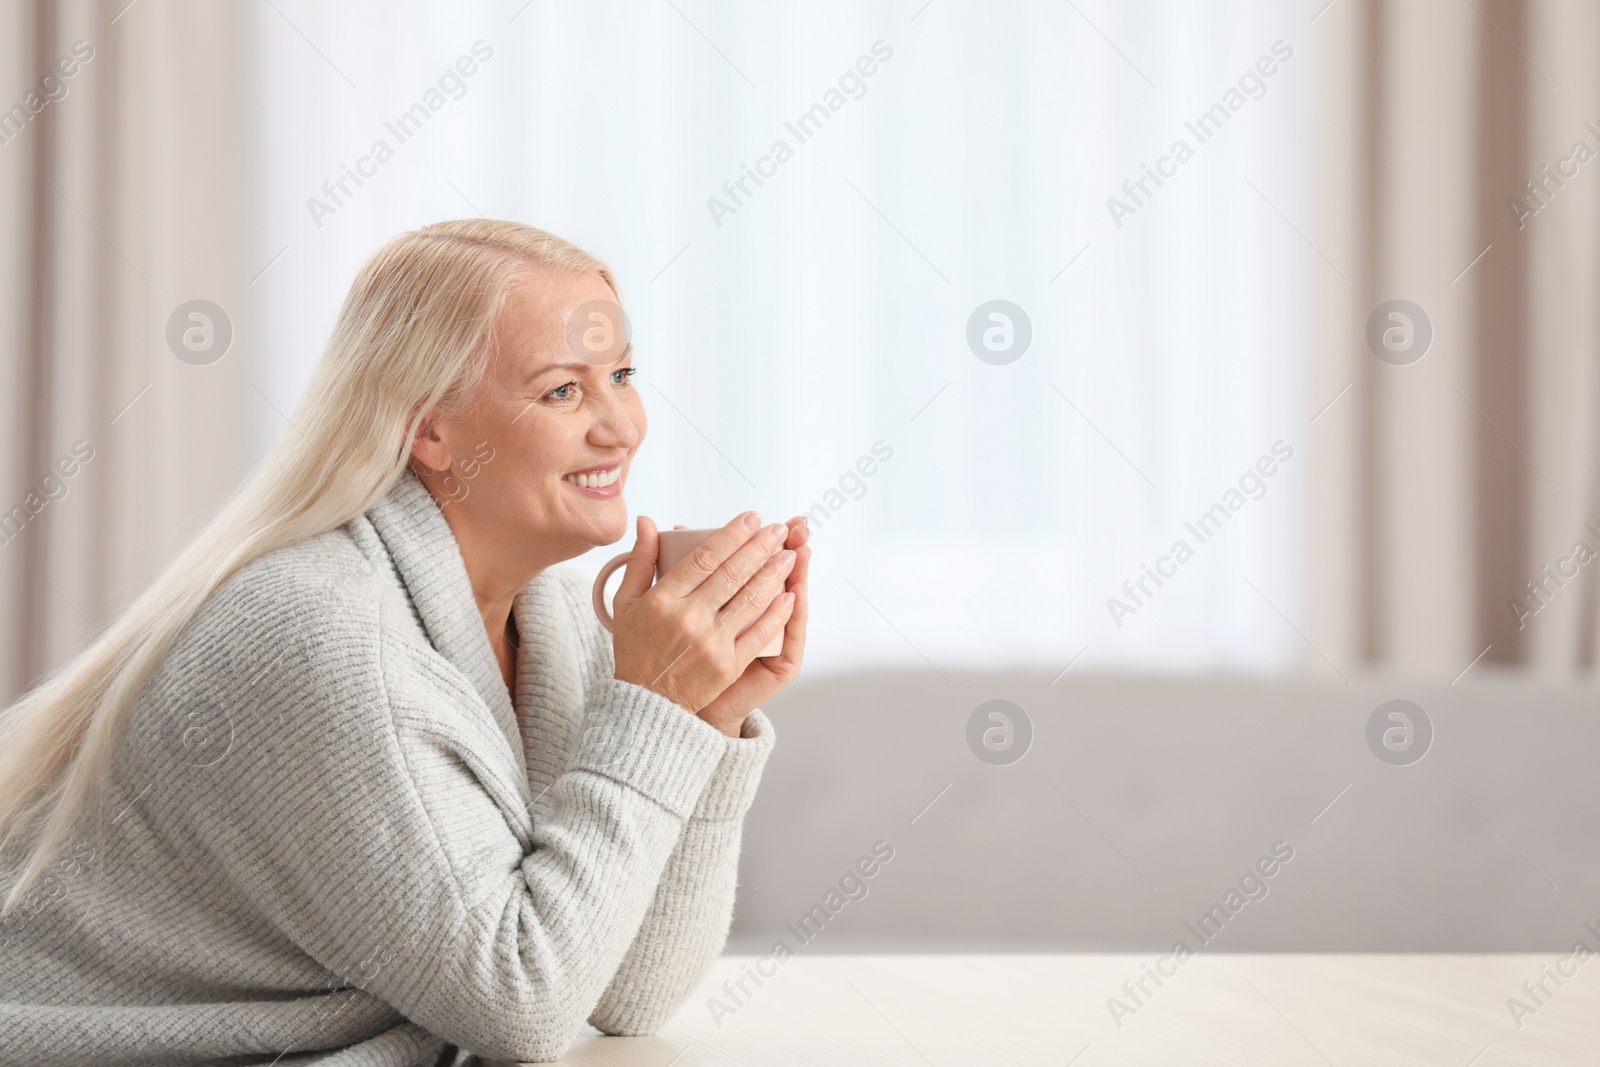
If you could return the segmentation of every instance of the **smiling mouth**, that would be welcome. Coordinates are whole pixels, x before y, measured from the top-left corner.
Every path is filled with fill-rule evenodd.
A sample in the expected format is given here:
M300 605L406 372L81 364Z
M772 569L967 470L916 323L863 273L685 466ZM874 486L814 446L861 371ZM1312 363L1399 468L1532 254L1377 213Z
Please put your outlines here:
M621 464L619 460L614 466L592 469L563 475L561 479L582 488L597 489L614 485L621 477Z

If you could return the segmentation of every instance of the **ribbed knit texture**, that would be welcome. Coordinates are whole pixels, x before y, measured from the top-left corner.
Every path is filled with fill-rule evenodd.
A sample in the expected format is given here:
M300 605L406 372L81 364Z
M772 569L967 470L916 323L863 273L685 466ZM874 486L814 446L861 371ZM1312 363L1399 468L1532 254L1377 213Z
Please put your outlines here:
M217 590L148 683L116 752L105 806L22 906L0 922L0 1064L319 1064L343 1067L416 1067L481 1058L530 1061L558 1059L588 1022L607 1034L651 1033L673 1015L725 944L734 899L740 831L775 735L759 710L735 740L649 689L614 679L611 637L593 618L586 581L565 567L544 572L519 594L512 609L519 637L514 695L507 692L475 606L460 552L440 509L409 471L379 504L343 528L262 557Z

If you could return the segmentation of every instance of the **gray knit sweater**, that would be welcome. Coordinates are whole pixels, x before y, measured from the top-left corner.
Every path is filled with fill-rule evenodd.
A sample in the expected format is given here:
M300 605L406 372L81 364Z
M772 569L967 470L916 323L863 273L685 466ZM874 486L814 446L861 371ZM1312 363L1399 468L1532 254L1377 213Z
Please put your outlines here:
M462 558L440 508L409 471L380 503L342 528L265 556L237 574L212 596L146 686L113 762L107 803L29 899L0 925L0 1064L304 1064L420 1067L485 1058L540 1061L559 1058L588 1022L607 1034L651 1033L674 1013L724 946L733 906L741 825L775 738L760 710L734 740L657 693L614 679L610 637L593 618L586 582L564 567L543 573L516 597L513 612L519 638L514 695L507 692L473 599Z

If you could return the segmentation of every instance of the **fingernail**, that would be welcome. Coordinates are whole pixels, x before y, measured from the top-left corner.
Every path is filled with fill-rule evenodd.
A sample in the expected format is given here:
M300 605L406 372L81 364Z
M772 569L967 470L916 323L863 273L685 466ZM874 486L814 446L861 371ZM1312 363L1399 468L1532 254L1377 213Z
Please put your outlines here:
M786 549L776 555L776 561L779 568L789 565L793 560L795 556L795 551Z
M781 539L785 537L787 533L787 527L781 523L775 524L769 528L770 535L775 539Z
M745 516L745 524L748 528L753 529L757 528L761 522L761 518L759 514L752 511Z

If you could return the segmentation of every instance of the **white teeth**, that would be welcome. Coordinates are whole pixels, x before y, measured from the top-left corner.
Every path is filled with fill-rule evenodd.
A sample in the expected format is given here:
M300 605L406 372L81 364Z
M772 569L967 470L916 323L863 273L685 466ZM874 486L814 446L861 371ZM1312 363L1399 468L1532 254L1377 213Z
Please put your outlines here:
M602 488L614 484L620 477L620 466L604 472L565 475L564 479L584 488Z

